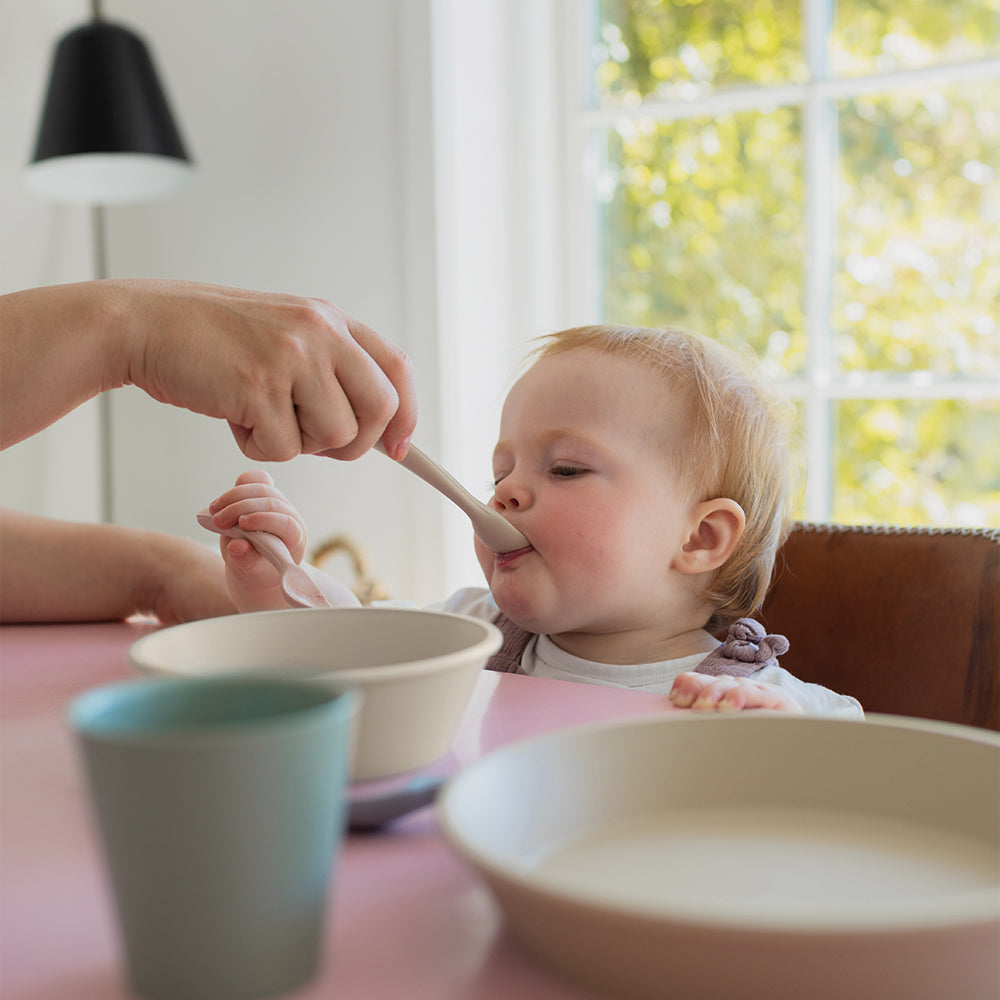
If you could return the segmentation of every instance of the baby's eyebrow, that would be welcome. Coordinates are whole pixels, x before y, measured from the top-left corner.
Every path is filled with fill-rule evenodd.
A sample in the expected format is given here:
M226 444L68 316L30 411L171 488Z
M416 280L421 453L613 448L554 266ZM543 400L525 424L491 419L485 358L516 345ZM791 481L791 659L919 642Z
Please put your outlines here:
M492 455L493 462L496 463L498 459L508 457L511 452L510 446L501 441L494 448Z
M546 431L540 436L540 442L547 447L563 445L594 450L603 450L608 447L608 443L577 428L569 427L565 428L553 428Z
M564 444L565 445L597 451L606 450L609 445L601 440L572 427L556 427L541 432L534 443L535 447L548 448ZM510 458L516 450L513 444L502 439L496 445L493 452L493 462Z

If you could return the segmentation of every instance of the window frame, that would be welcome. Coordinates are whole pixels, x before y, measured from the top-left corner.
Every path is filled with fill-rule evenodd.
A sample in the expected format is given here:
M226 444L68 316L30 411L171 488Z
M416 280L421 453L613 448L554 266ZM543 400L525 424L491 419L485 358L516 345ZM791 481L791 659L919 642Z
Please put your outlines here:
M594 318L604 315L597 269L599 228L593 190L598 169L592 137L623 120L654 120L658 122L798 105L803 117L805 248L803 302L807 357L804 375L781 379L775 387L802 407L804 435L809 465L802 515L810 521L833 520L835 455L834 404L847 399L936 400L978 401L1000 399L1000 380L937 375L921 371L906 375L875 371L837 372L832 364L831 289L833 274L829 249L836 239L836 204L822 195L831 190L836 176L838 140L836 102L914 85L1000 80L1000 58L989 58L849 77L833 77L830 72L827 41L831 30L835 0L802 0L804 55L809 76L806 82L782 85L754 85L716 92L691 100L648 100L635 107L597 108L591 100L587 51L595 35L596 2L567 0L562 5L565 41L563 111L565 119L566 185L563 212L567 269L564 293L569 313L581 310Z

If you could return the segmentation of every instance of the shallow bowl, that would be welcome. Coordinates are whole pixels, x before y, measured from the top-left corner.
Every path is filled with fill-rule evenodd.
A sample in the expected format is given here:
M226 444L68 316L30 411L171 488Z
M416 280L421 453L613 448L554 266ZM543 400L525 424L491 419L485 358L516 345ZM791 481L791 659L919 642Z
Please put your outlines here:
M310 679L356 689L362 695L352 779L363 782L421 768L447 753L480 670L502 640L494 625L465 615L398 608L351 608L347 609L291 609L218 617L165 628L139 639L129 650L130 663L143 674L180 677L206 677L227 674L252 674Z
M905 997L910 1000L996 1000L1000 993L1000 735L984 730L876 716L861 722L755 714L732 717L674 715L572 728L506 747L472 765L448 783L437 807L445 837L479 870L500 904L512 935L535 961L563 977L618 1000L730 1000L842 1000L847 997Z

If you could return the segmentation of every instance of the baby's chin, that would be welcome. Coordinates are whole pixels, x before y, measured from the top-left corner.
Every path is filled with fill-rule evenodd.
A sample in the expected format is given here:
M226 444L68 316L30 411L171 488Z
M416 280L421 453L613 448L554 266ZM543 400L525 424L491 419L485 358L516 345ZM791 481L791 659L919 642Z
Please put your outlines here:
M548 634L558 629L559 625L552 617L544 614L541 610L527 602L522 600L511 599L502 594L493 593L494 599L501 612L512 622L519 627L533 634Z
M538 624L542 619L537 615L537 610L524 600L509 594L503 586L495 588L491 586L491 592L495 602L503 615L519 627L534 633L539 631Z

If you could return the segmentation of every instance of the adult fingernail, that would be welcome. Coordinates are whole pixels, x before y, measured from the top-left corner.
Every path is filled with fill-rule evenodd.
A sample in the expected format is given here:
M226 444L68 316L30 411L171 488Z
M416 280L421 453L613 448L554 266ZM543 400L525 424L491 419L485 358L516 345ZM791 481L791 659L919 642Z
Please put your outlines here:
M396 443L389 449L390 455L395 461L402 461L405 457L411 442L411 437L407 437Z

